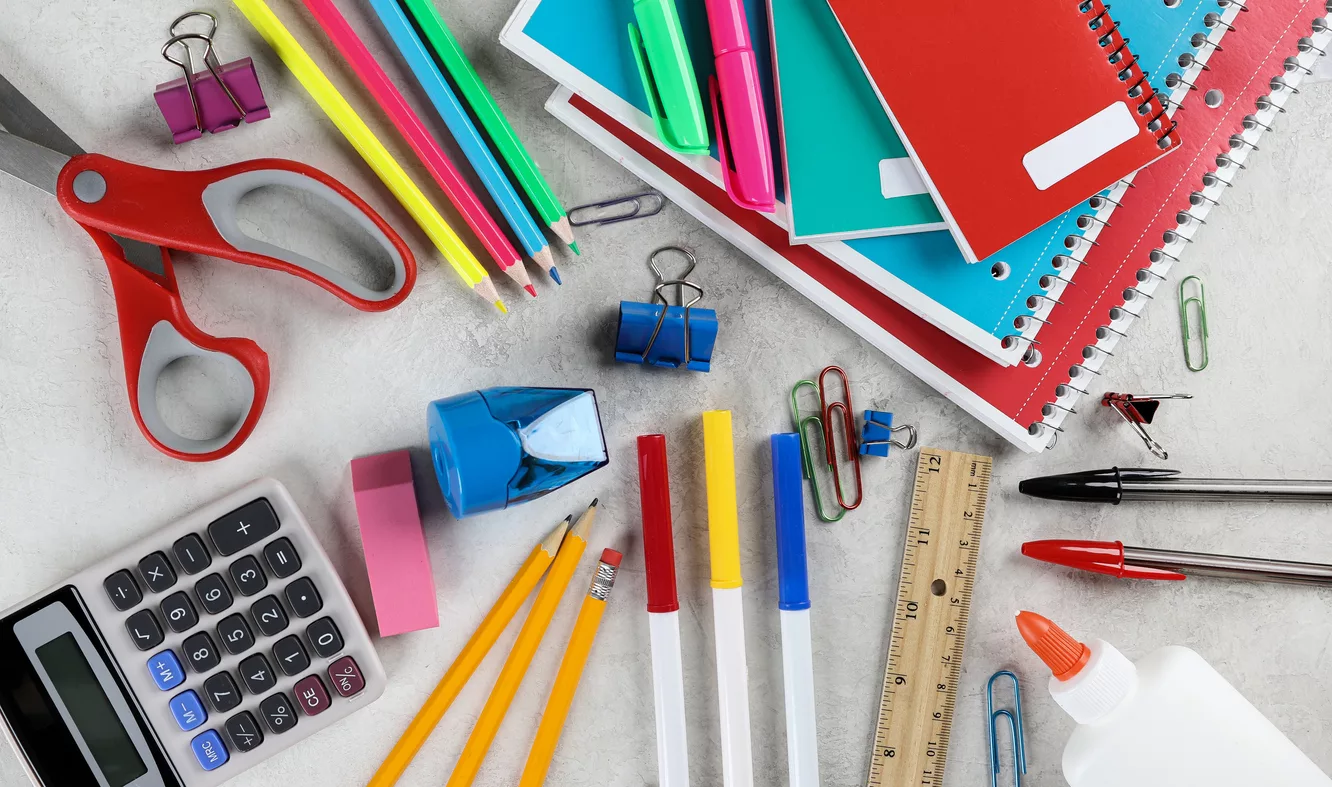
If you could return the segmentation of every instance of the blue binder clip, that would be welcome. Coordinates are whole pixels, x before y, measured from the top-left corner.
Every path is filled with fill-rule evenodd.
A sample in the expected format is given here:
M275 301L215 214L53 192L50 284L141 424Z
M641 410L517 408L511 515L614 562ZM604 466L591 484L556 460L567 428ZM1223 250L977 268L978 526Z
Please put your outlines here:
M864 425L859 450L861 455L887 457L892 446L905 450L913 448L917 442L917 432L914 426L906 425L893 426L893 413L867 410L864 413ZM905 441L899 440L895 435L899 432L907 432Z
M652 303L621 301L615 355L616 361L672 368L684 367L693 371L709 372L718 329L715 310L693 308L704 297L702 288L686 279L696 266L696 259L690 251L679 247L664 247L651 254L650 265L657 279ZM682 254L690 261L688 267L679 278L668 280L658 267L657 256L672 251ZM677 305L671 305L665 293L666 288L676 287ZM686 302L683 295L685 287L696 293L692 299Z

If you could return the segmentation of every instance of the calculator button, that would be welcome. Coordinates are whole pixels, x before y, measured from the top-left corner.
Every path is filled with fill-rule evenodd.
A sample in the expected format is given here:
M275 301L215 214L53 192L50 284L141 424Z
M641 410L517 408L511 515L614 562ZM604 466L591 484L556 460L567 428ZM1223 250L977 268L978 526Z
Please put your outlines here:
M275 596L270 595L258 600L251 608L251 613L261 632L266 636L275 636L287 627L289 620L287 614Z
M150 610L146 609L141 609L126 620L126 627L136 646L141 650L149 650L161 644L165 638L160 626Z
M260 705L260 712L267 726L273 733L278 734L285 732L295 726L297 720L291 703L284 694L279 693L266 698Z
M273 654L278 663L279 668L286 676L295 676L304 671L309 665L310 661L306 651L298 637L293 634L277 642L273 648Z
M254 636L244 618L239 614L233 614L220 622L217 627L217 634L223 645L230 654L237 655L244 652L254 645Z
M360 670L359 666L351 656L346 656L333 663L328 670L328 674L333 684L334 689L342 698L351 697L361 692L365 686L365 680Z
M120 611L126 611L137 605L142 599L142 595L138 586L130 572L126 570L121 570L104 579L104 587L114 606Z
M231 556L263 540L279 530L279 523L275 513L266 499L259 499L244 506L211 523L207 528L209 536L217 550L223 556Z
M330 702L330 697L319 677L315 675L310 675L297 683L293 689L298 703L307 716L315 716L328 709Z
M287 586L285 593L288 603L295 615L302 618L311 617L322 609L323 605L321 597L312 580L307 577L302 577Z
M259 746L263 741L263 734L252 714L248 712L242 712L227 721L225 728L234 748L240 752L248 752Z
M225 764L229 758L228 752L220 736L214 730L209 730L194 738L191 742L191 747L201 767L206 771L211 771Z
M203 691L209 702L216 712L224 713L233 709L241 703L240 691L229 674L224 671L210 676L203 684Z
M176 541L173 545L173 552L185 573L193 575L200 573L211 565L212 560L201 538L196 534L189 534Z
M188 690L173 698L169 703L171 712L182 731L190 731L202 726L207 720L207 714L197 694L192 690Z
M198 623L198 616L186 593L179 591L165 598L159 607L168 627L175 633L183 633Z
M220 664L220 656L212 640L206 632L199 632L186 639L181 646L192 671L198 674L205 674Z
M138 567L140 574L146 586L154 592L163 592L176 583L176 573L163 552L156 552L140 560Z
M275 541L266 546L263 552L266 561L275 577L281 579L286 578L296 573L300 569L302 564L299 556L290 542L286 537Z
M343 648L344 644L342 637L337 627L331 618L325 617L311 624L306 632L313 649L319 656L327 658L333 656Z
M258 561L252 556L245 556L233 563L229 571L232 579L240 593L245 596L252 596L267 588L267 579Z
M182 684L185 678L184 670L177 656L170 650L166 650L148 659L148 668L158 689L163 691L170 690Z
M215 573L202 578L195 586L195 592L205 610L210 614L219 614L229 608L233 602L233 595L220 574Z
M274 688L276 684L276 677L268 662L262 654L256 654L247 658L240 663L238 670L242 680L250 693L254 695L259 695Z

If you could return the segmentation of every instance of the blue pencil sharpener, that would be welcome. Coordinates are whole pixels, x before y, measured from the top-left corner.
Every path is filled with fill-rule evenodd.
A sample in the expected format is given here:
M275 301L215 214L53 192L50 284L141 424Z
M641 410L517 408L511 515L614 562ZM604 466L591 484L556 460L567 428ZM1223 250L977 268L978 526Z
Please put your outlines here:
M498 387L462 394L430 403L427 414L429 441L438 481L452 515L457 519L534 500L608 464L608 456L594 391L588 389Z
M693 308L703 297L702 288L686 279L697 265L693 253L678 247L667 247L652 253L650 265L657 279L652 303L621 301L615 355L616 361L709 372L718 331L718 322L715 310ZM678 279L666 279L657 264L657 258L668 251L684 254L690 265ZM668 287L675 287L678 305L671 305L665 295ZM684 298L685 287L696 293L687 303Z

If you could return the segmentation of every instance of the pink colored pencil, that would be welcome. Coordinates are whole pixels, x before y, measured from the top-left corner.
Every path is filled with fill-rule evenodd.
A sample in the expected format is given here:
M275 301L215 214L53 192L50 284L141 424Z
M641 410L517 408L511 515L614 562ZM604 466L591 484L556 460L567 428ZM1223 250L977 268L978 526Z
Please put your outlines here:
M306 7L401 134L504 272L535 298L537 293L515 248L443 151L403 96L331 0L303 0Z

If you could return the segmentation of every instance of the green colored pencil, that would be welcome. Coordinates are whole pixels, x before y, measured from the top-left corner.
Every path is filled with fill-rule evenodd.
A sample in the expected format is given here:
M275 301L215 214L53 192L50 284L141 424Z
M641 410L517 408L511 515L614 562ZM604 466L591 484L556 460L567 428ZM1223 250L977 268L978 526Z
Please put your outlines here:
M404 4L483 126L540 216L553 232L578 253L578 249L567 215L535 163L435 7L432 0L405 0Z

